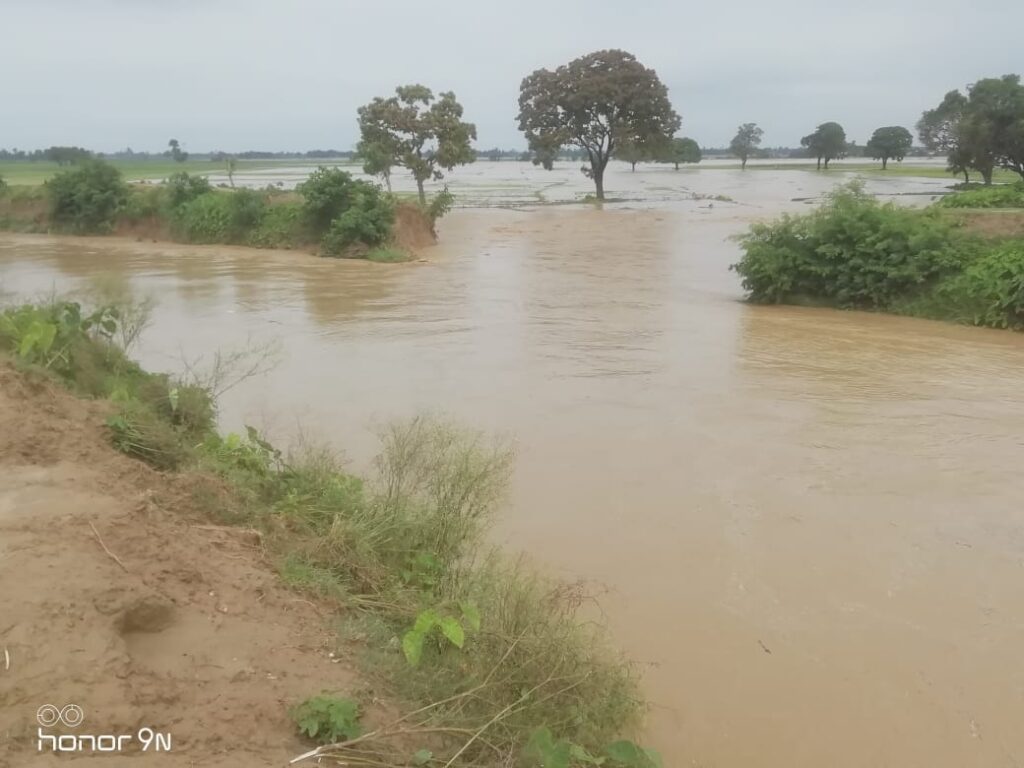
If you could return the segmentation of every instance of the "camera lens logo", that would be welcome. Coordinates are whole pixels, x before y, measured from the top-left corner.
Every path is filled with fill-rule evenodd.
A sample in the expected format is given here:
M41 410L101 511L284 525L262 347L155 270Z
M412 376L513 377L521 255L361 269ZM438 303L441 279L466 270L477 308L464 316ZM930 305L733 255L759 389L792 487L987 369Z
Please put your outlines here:
M37 711L37 720L41 726L48 728L61 724L73 728L81 724L84 719L84 711L77 705L69 704L60 709L50 704L43 704Z

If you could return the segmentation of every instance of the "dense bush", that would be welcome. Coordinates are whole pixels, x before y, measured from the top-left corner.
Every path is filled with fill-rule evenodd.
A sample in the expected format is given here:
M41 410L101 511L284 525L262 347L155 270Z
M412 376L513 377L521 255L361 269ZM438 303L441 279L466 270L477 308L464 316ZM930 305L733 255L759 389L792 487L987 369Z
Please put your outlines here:
M743 284L753 301L775 303L805 301L830 304L843 307L885 308L943 277L955 273L974 251L974 245L937 211L912 210L878 202L864 193L857 182L838 188L816 212L799 216L785 216L777 222L756 224L740 240L745 255L732 267L741 275Z
M299 204L291 202L279 202L281 203L268 204L258 224L248 235L247 244L255 247L268 248L290 248L305 244L309 241L302 208Z
M191 175L185 172L171 174L164 184L163 188L168 208L174 209L212 190L210 183L206 177Z
M51 219L57 227L78 233L98 233L110 231L116 222L117 216L125 206L128 196L128 189L117 169L101 160L88 160L74 168L57 174L46 183L50 204Z
M927 309L920 314L945 316L959 321L977 325L1024 330L1024 241L1015 240L993 246L968 266L962 273L942 282L926 303Z
M334 219L321 241L322 250L325 255L339 256L356 243L372 247L382 244L389 236L395 219L394 206L389 199L381 195L377 187L371 187L367 190L362 190L354 196L348 208Z
M243 189L231 192L210 191L181 204L173 210L171 216L172 228L176 236L189 242L202 243L245 243L251 231L259 226L267 205L261 195L251 190Z
M320 167L309 176L307 180L297 186L296 190L304 199L304 212L308 219L311 230L317 235L321 235L329 229L333 221L351 206L361 187L373 187L365 182L354 180L350 174L335 168Z
M947 196L940 201L940 206L955 208L1024 208L1024 181L1013 184L975 187L971 187Z

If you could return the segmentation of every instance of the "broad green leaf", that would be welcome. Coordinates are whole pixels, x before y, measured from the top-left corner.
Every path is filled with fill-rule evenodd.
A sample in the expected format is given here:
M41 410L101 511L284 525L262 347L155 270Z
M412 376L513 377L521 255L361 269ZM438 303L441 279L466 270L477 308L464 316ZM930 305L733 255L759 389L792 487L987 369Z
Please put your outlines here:
M402 640L402 646L403 652L408 662L412 666L417 666L421 660L424 640L424 634L414 629L406 633Z
M439 621L438 615L432 609L427 609L419 614L414 625L413 630L425 636Z
M614 762L632 768L645 768L648 764L648 759L641 748L633 742L628 740L622 740L611 743L605 748L606 756Z
M463 628L457 619L450 617L440 618L439 625L443 634L452 644L461 649L464 646L465 636Z
M433 754L430 750L420 749L413 756L413 761L414 765L419 766L425 765L433 758Z

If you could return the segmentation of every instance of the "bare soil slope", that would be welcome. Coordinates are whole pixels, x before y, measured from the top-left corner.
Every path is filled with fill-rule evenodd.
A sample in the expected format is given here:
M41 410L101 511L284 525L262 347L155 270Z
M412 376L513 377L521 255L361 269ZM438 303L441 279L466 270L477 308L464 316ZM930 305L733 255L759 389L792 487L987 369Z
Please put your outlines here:
M27 378L0 360L0 766L47 766L82 760L137 766L277 766L309 748L297 738L285 708L296 701L324 690L345 690L352 682L351 669L329 657L331 636L317 607L279 586L264 561L256 533L215 526L190 511L187 477L163 475L114 451L105 441L103 404L81 401L48 382ZM76 728L54 727L45 733L134 734L144 725L173 736L170 753L141 752L135 737L122 755L58 755L37 751L37 709L45 704L81 706L85 721Z

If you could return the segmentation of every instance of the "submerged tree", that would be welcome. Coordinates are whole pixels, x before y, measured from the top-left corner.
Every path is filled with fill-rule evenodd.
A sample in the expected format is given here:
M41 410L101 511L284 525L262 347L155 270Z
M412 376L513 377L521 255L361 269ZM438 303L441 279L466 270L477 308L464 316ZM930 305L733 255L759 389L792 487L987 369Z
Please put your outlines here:
M880 159L882 163L882 169L886 171L888 159L894 159L901 162L912 145L912 136L906 128L899 126L889 126L876 129L866 145L866 149L872 159Z
M763 130L754 123L746 123L739 126L736 134L730 144L730 152L741 160L741 169L745 169L749 156L757 151L763 136Z
M237 169L237 159L233 156L227 156L225 159L226 172L228 177L230 186L233 188L235 187L234 179L234 175Z
M436 99L430 89L419 84L396 87L396 95L386 99L378 97L358 110L361 135L360 147L362 155L373 155L373 168L401 166L409 170L416 181L421 205L426 203L424 184L427 179L439 180L444 177L443 171L475 161L475 155L470 142L476 139L475 124L462 121L463 108L452 92L442 92Z
M602 50L576 59L554 70L538 69L521 82L518 121L532 151L541 157L550 157L563 147L576 146L585 152L590 163L581 170L595 182L597 199L604 199L604 173L608 163L622 144L630 143L653 146L670 138L680 126L680 119L669 102L667 90L653 69L645 68L632 54L619 50Z
M657 159L661 162L668 162L674 165L675 170L679 169L681 163L699 163L702 159L702 153L698 144L694 139L686 137L675 137L667 145Z
M847 146L845 132L841 125L835 122L825 122L817 127L815 132L801 139L801 145L807 148L811 156L817 158L817 167L820 171L823 161L826 171L830 160L843 157Z

